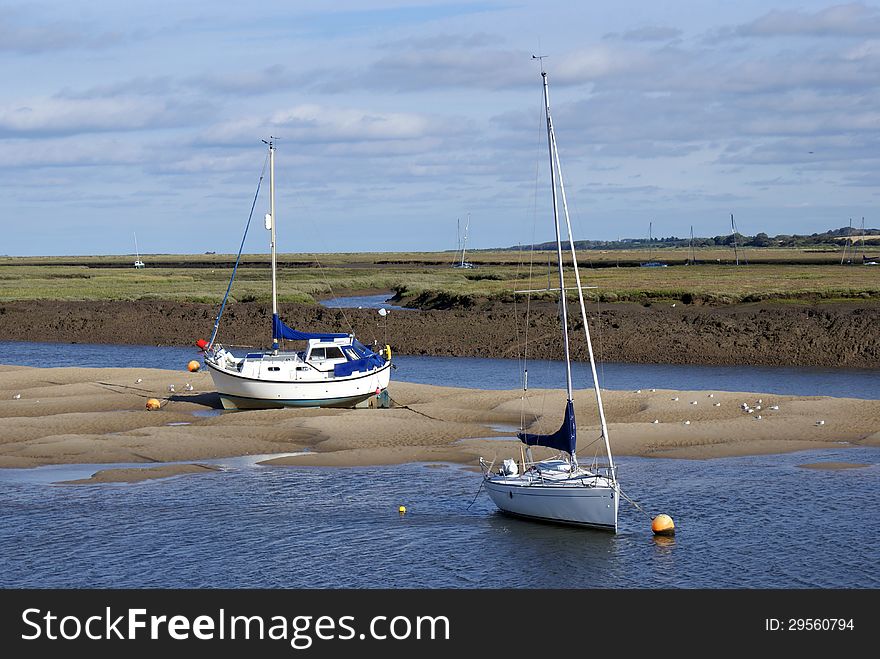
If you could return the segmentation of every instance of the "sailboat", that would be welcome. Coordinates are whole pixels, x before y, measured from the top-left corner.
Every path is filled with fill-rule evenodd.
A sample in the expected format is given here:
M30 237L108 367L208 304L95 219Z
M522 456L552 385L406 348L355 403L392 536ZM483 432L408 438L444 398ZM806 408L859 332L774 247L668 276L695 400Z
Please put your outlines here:
M550 157L550 173L555 234L563 349L565 358L566 400L562 423L558 430L550 434L534 434L521 430L517 436L528 448L520 467L514 459L506 459L496 472L482 457L483 485L492 500L502 512L523 518L595 528L616 532L620 491L609 443L608 433L586 313L575 247L561 172L561 167L550 110L547 74L542 68L543 92L547 135ZM577 463L577 428L575 418L569 337L568 316L560 225L559 196L561 200L581 313L584 321L584 327L601 430L608 463L604 465L595 464L587 468ZM532 446L548 447L560 451L557 457L535 462L532 457Z
M468 213L463 239L460 239L460 246L461 252L460 261L458 258L453 264L453 268L459 268L470 269L474 267L473 263L466 261L465 257L466 253L466 248L468 236L470 220L470 213ZM460 235L460 221L458 221L459 233Z
M387 345L375 352L358 341L352 333L324 333L300 331L287 326L279 317L277 299L275 180L274 170L275 156L274 139L267 142L270 181L269 212L265 218L266 229L270 231L272 294L272 350L249 352L239 358L215 341L223 309L216 319L211 341L199 340L196 345L204 351L204 358L225 409L256 409L290 407L353 407L373 396L380 396L390 383L391 351ZM294 341L305 347L298 349L285 349L284 341Z
M667 267L667 264L653 260L653 243L652 226L652 222L649 222L649 257L648 261L640 264L641 267Z
M137 241L136 233L134 233L134 241L136 252L136 259L133 266L137 269L144 268L145 266L144 262L140 259L138 246Z

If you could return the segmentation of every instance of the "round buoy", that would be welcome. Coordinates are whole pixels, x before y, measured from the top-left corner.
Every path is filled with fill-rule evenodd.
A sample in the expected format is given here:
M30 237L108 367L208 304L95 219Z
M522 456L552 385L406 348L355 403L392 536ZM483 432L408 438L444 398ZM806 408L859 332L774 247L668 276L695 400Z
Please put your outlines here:
M161 405L160 400L153 398L149 398L146 403L146 410L152 411L160 409Z
M674 523L671 517L665 514L660 514L653 518L652 523L652 530L655 535L665 535L667 536L674 535L675 531Z
M191 360L187 365L187 367L188 371L193 372L197 372L200 368L200 363L195 360Z
M401 515L405 514L407 511L406 507L402 505L400 507L399 505L398 511Z

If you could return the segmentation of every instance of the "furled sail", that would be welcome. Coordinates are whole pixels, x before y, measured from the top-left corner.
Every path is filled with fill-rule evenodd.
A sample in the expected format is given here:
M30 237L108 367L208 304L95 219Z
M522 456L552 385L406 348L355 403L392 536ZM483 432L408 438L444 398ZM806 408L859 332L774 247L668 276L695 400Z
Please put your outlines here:
M281 321L277 314L273 314L273 337L276 339L282 338L290 340L324 339L329 340L348 337L349 335L345 333L318 333L302 332L289 327Z
M520 432L517 436L524 443L529 446L542 446L552 448L573 454L576 449L576 428L574 410L572 401L568 399L563 421L559 429L555 433L545 435Z

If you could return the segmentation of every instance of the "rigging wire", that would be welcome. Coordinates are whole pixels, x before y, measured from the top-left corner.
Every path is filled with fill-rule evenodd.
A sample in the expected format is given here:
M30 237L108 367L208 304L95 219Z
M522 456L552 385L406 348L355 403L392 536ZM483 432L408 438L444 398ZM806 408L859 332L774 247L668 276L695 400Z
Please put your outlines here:
M219 311L215 321L211 337L208 343L207 349L210 349L214 344L219 328L220 321L224 311L237 271L241 258L246 239L260 191L262 182L264 178L269 156L267 152L263 165L248 218L228 286ZM272 218L273 223L275 218Z

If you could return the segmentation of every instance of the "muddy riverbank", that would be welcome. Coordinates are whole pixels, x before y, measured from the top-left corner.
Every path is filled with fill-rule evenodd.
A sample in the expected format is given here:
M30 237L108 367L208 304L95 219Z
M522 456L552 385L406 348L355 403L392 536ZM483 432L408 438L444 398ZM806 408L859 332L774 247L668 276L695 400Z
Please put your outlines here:
M755 304L712 307L680 304L631 304L593 306L590 324L597 355L601 360L640 363L732 365L795 365L825 367L867 368L880 367L880 305L868 303L784 304ZM529 358L561 358L555 307L533 308L526 319L524 306L496 305L482 309L427 311L394 311L381 318L374 309L329 309L317 306L282 305L281 313L290 326L319 331L354 331L363 343L389 343L399 354L492 357L518 357L527 337ZM0 303L0 340L167 345L185 345L209 336L217 309L213 305L159 301L109 302L24 301ZM228 345L261 346L268 344L272 310L266 303L238 303L227 306L218 340ZM586 346L581 333L574 332L573 355L586 358Z

